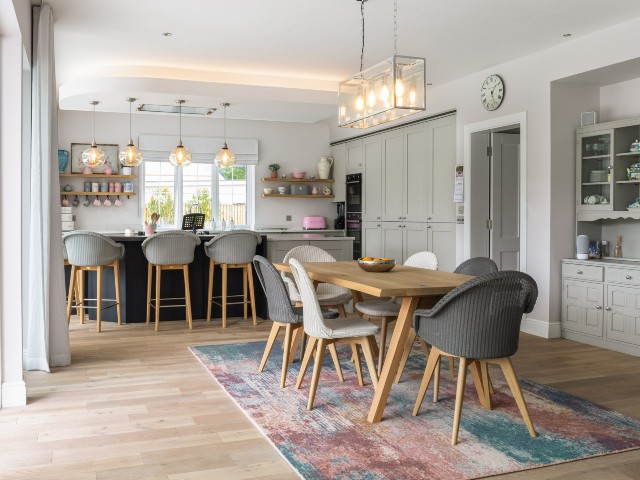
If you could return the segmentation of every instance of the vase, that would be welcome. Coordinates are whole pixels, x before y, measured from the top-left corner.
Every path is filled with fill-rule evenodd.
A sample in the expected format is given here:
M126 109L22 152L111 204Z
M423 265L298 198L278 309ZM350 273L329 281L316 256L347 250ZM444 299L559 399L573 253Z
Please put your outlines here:
M69 160L69 152L65 150L58 150L58 159L59 173L64 173L65 170Z
M271 174L271 178L277 178L278 174L277 171L272 171Z
M331 168L333 164L333 157L321 157L319 162L317 166L320 179L329 179Z

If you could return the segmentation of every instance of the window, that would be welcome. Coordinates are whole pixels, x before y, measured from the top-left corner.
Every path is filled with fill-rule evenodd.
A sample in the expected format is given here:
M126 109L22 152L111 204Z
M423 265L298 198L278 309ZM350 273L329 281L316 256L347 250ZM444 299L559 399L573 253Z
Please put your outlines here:
M213 163L192 163L186 167L172 167L168 161L145 160L143 167L144 206L146 219L154 212L159 213L159 226L180 228L183 214L190 213L205 213L205 227L210 227L212 219L219 226L223 218L228 224L232 218L236 226L248 226L252 224L253 200L252 190L254 169L253 165L237 165L233 167L218 169Z

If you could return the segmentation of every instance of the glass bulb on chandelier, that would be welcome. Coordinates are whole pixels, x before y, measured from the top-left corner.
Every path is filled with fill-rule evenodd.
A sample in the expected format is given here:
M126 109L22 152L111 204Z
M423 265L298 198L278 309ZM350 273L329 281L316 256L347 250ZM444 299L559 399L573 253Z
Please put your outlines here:
M235 155L229 150L225 142L221 150L217 154L215 158L215 163L218 168L225 167L230 167L236 164Z
M179 145L171 151L169 158L170 163L175 167L184 167L188 166L191 162L192 158L191 152L187 148L183 146L181 140Z

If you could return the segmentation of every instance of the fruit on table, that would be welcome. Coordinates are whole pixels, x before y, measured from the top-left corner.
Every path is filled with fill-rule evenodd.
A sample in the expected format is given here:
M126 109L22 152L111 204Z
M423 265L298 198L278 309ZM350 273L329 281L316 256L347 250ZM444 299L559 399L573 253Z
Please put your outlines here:
M362 260L365 261L370 261L374 260L372 258L367 256L368 257L363 257Z

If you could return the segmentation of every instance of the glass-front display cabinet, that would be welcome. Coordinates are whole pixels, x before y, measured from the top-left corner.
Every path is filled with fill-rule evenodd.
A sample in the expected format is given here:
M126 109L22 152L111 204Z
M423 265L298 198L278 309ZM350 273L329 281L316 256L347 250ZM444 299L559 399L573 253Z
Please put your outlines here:
M579 210L612 210L613 198L612 178L613 160L612 154L614 147L612 143L613 130L599 132L595 134L578 134L577 145L578 158L577 167L577 189Z

